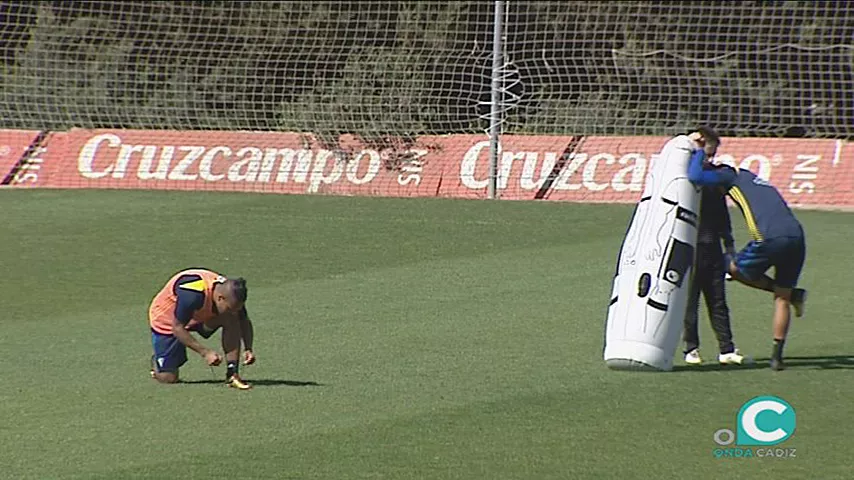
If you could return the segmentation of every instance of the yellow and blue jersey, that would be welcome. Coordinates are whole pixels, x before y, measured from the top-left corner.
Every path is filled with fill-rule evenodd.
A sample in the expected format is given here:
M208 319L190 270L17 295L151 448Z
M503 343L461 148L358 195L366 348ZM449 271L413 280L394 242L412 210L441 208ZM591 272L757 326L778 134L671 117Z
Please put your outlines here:
M777 189L768 182L747 170L741 169L737 170L729 166L722 165L707 169L703 168L705 154L700 150L693 154L689 166L688 179L698 185L723 187L742 212L749 232L753 239L757 241L782 237L803 237L802 226Z

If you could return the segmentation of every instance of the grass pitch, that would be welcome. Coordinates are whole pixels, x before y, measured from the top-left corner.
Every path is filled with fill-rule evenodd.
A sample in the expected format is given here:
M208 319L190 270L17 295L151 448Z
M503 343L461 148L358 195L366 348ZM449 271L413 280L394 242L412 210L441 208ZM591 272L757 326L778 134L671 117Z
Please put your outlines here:
M787 348L789 371L768 371L772 302L767 294L728 284L736 344L759 361L756 368L679 368L671 373L610 372L601 359L604 320L616 256L631 211L629 206L225 194L97 191L0 191L3 312L0 322L5 357L0 395L0 478L85 478L470 479L705 478L850 479L854 346L850 311L852 214L798 211L808 234L808 261L802 279L811 294L806 317L794 321ZM256 327L257 364L241 371L257 387L248 393L223 387L224 366L213 372L192 352L180 386L158 386L147 376L151 346L146 314L150 299L173 272L189 266L204 266L249 280L249 310ZM780 395L796 408L797 433L780 447L797 449L795 458L714 458L714 431L734 427L739 406L755 395ZM703 312L700 349L711 361L716 344ZM734 214L739 244L747 238L738 214Z

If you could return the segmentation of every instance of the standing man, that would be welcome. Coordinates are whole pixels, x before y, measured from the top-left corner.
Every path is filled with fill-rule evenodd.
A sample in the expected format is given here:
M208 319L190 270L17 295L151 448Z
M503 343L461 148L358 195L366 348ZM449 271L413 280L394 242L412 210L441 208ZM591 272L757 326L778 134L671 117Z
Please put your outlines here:
M774 293L773 344L770 366L774 371L784 369L783 350L791 319L791 306L795 311L795 315L800 318L803 314L807 291L796 288L806 256L805 234L803 228L777 189L748 170L736 169L726 165L717 165L712 168L703 169L712 165L705 160L708 152L700 149L694 152L689 163L688 179L697 185L717 187L732 198L742 211L752 240L728 262L728 270L733 279L752 287ZM713 130L702 127L696 135L700 138L709 138L711 142L702 142L701 147L708 143L719 145L719 139ZM772 265L775 269L775 278L771 278L765 273Z
M203 357L209 366L218 366L222 360L218 352L209 349L193 338L191 332L196 332L205 339L222 327L222 345L227 363L226 384L230 387L244 390L252 387L241 379L238 372L241 339L245 347L244 364L254 363L255 359L252 349L254 333L245 305L248 293L245 280L241 278L229 279L215 272L205 269L189 269L174 274L153 299L149 309L149 317L154 353L152 360L151 377L162 383L177 383L179 378L179 369L187 360L186 348L188 347Z
M699 336L698 327L700 294L703 294L712 328L718 341L719 353L718 358L719 364L743 364L744 358L733 345L729 311L726 299L724 278L726 270L724 255L721 249L721 240L730 258L734 253L734 240L732 234L730 217L725 198L718 189L711 187L704 187L702 192L701 209L698 230L697 249L694 274L689 292L688 305L684 323L683 340L685 344L685 362L690 365L698 365L702 363L699 351ZM712 157L715 152L710 150Z

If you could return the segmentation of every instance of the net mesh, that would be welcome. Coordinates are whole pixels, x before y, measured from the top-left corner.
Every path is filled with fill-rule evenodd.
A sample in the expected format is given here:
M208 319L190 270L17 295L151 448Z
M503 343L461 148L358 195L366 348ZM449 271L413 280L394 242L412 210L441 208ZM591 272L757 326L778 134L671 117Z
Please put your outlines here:
M4 52L2 110L8 127L58 130L71 127L106 128L206 129L327 132L335 138L342 133L405 135L433 132L476 132L482 130L477 104L489 99L489 56L491 52L491 5L486 2L232 2L65 1L59 2L20 2L6 5L5 36L11 39Z
M513 131L566 132L592 134L643 135L671 134L700 123L711 123L728 136L851 137L854 130L854 6L849 2L746 2L579 2L570 6L559 2L513 2L508 11L508 65L523 79L524 94L509 122Z
M440 195L482 198L486 192L491 94L494 3L482 1L326 1L322 2L126 1L1 2L0 99L5 157L16 165L4 184L22 184L20 172L42 169L37 184L45 186L170 188L390 195ZM667 137L703 123L713 125L725 136L722 160L759 169L796 204L854 204L849 141L854 131L854 5L850 2L564 2L504 1L501 69L501 147L498 182L502 197L608 201L634 201L650 159ZM30 137L16 129L41 132Z

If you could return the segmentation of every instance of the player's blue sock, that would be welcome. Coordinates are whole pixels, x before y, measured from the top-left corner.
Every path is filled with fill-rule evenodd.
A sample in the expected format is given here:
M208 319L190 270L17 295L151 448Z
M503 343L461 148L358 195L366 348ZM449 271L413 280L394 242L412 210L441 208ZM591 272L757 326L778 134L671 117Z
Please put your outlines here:
M238 373L238 369L239 363L238 361L229 361L227 364L227 368L226 379L229 379L234 375Z

